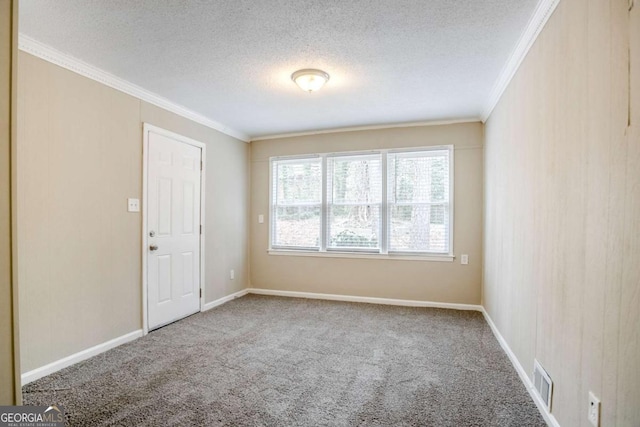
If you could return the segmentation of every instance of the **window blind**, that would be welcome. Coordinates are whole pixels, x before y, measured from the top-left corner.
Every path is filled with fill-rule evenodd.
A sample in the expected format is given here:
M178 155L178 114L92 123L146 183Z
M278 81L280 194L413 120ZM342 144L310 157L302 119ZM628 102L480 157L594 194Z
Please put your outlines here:
M327 249L354 249L379 251L380 247L382 187L382 168L381 153L367 155L327 156L327 188L328 228Z
M373 152L319 154L307 157L271 158L271 187L270 248L279 249L349 252L364 252L386 254L436 254L451 255L452 198L452 146L409 150L380 150Z
M449 150L444 150L395 153L388 153L388 181L387 194L389 242L389 252L416 252L449 253L450 208L449 191L450 187L449 176Z
M322 162L320 157L313 158L277 160L272 163L272 195L273 199L272 212L272 247L291 248L319 249L320 245L321 216L322 204Z

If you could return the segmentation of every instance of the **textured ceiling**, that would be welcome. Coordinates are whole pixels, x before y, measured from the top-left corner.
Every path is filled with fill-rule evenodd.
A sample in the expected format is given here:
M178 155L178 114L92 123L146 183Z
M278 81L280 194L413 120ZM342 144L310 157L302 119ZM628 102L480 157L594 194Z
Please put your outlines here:
M32 38L137 85L252 137L346 127L479 117L488 100L492 88L535 9L538 0L264 0L258 1L236 0L203 1L186 0L21 0L20 5L20 31ZM331 75L330 82L319 92L311 94L302 92L290 79L291 72L301 68L321 68Z

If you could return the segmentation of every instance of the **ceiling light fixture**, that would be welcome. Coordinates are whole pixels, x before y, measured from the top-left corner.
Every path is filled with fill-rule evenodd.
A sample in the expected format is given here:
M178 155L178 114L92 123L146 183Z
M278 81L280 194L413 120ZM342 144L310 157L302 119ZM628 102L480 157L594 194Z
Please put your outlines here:
M315 69L302 69L295 72L291 75L291 79L303 90L307 92L313 92L318 90L324 86L324 85L330 78L329 74L321 70Z

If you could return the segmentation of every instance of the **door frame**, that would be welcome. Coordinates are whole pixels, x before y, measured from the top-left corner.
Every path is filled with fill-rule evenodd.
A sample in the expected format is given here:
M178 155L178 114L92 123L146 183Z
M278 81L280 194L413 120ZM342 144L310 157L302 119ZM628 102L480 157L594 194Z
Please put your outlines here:
M199 265L200 269L200 311L203 311L205 296L205 204L206 160L206 144L168 130L143 122L143 196L141 208L142 220L142 303L143 329L143 336L149 333L148 315L148 276L147 272L148 238L147 204L148 200L149 140L149 134L153 132L176 140L182 143L197 147L201 149L201 158L202 164L201 168L200 205L200 261Z

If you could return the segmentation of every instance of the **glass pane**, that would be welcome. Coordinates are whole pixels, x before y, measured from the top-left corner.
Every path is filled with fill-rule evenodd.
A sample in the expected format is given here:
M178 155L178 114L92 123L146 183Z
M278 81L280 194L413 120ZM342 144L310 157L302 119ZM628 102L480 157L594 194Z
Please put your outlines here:
M431 205L430 208L430 217L429 217L431 225L445 225L445 210L444 206L440 205Z
M320 214L321 210L320 206L293 206L289 207L279 207L275 209L275 216L273 246L282 246L312 248L318 248L320 244Z
M322 191L322 176L321 163L320 159L304 159L296 162L292 161L274 162L274 194L277 205L286 204L302 204L306 203L317 204L321 203Z
M390 233L389 251L449 253L449 211L448 206L438 205L434 206L426 205L410 205L406 206L390 206Z
M331 157L327 159L328 166L329 188L328 194L331 202L338 204L377 204L381 202L382 186L381 155L369 155L367 156L355 156Z
M448 152L439 151L438 154L430 153L393 154L389 154L389 177L388 200L392 203L432 203L447 202L449 198L449 165Z
M351 205L345 206L335 205L330 208L330 238L328 244L329 248L371 248L375 249L379 248L380 205Z

